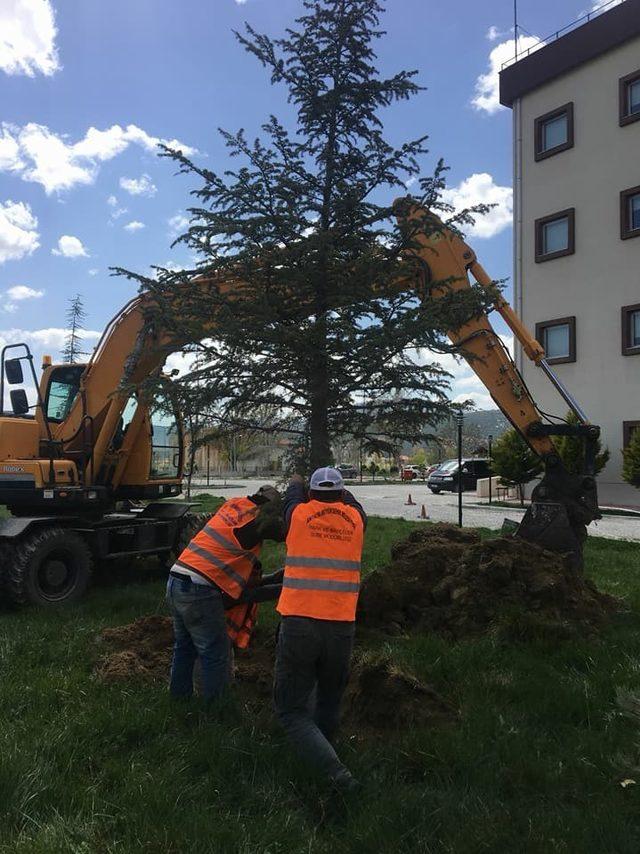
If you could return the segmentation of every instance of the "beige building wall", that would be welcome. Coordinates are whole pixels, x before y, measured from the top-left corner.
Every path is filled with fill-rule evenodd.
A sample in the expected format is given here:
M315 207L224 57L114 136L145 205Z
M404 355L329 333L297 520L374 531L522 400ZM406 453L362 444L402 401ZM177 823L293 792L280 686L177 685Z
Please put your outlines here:
M621 307L640 303L640 238L620 240L620 191L640 185L640 122L619 127L618 80L640 68L640 39L635 39L530 92L514 103L515 180L515 306L532 332L536 323L572 316L576 318L576 363L556 364L553 369L581 404L592 422L601 425L604 444L610 448L611 461L599 478L601 503L640 505L640 492L625 484L621 477L623 421L640 421L640 355L622 356ZM575 208L575 254L540 263L535 263L535 219L569 208ZM569 102L574 104L574 147L536 163L534 155L534 119ZM525 359L521 364L527 384L545 411L564 416L567 407L544 376Z

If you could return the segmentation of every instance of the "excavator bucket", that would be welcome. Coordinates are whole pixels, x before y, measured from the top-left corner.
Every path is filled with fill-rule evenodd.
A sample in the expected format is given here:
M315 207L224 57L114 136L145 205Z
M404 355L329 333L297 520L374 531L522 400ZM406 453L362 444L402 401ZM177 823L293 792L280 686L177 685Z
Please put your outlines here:
M577 572L582 572L584 568L583 549L583 544L587 535L585 526L571 525L566 505L558 502L539 502L533 501L515 532L515 536L537 544L546 549L567 555L572 568Z

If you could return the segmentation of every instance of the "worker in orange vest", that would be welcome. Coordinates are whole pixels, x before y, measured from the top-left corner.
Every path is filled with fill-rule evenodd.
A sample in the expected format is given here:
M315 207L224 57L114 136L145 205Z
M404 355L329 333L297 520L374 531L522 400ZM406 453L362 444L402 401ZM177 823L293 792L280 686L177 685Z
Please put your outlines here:
M196 658L200 658L202 694L207 701L219 697L229 682L231 675L231 641L240 647L247 646L255 620L257 605L248 596L251 589L272 579L261 579L260 552L264 538L280 541L284 538L281 517L278 513L264 513L264 505L280 501L280 495L274 487L264 486L255 495L227 500L180 554L170 571L167 587L167 602L173 621L175 638L169 690L174 697L190 697L193 692L193 674ZM265 586L265 593L275 588Z
M340 790L349 791L358 787L358 783L338 757L332 743L337 729L341 699L348 682L350 661L355 631L355 616L360 583L360 569L366 514L352 494L345 490L341 473L332 467L317 469L310 479L310 491L307 497L302 478L298 474L292 478L284 500L284 512L286 535L286 556L282 590L277 606L282 620L277 646L274 687L274 701L278 718L300 755L322 770Z

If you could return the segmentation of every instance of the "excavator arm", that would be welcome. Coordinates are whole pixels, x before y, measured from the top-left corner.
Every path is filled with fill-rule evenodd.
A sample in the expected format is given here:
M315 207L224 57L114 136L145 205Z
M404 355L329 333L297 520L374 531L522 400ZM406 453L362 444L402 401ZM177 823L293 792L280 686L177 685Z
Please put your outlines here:
M494 306L523 348L524 353L550 380L577 418L578 424L556 424L546 423L514 362L486 314L473 318L459 328L448 332L452 342L461 348L461 353L488 390L493 400L529 446L543 461L546 472L534 490L531 505L519 527L519 535L552 549L571 553L575 568L582 568L582 544L586 535L586 525L600 517L595 477L595 457L599 428L589 423L585 413L548 364L543 347L532 336L504 298L498 295ZM479 262L475 253L456 232L446 227L435 214L408 198L396 201L398 219L408 235L410 248L405 251L419 270L418 292L430 288L431 297L443 297L447 292L470 288L470 275L482 286L489 288L494 284ZM575 435L585 440L585 471L578 476L568 473L562 463L553 440L556 435Z

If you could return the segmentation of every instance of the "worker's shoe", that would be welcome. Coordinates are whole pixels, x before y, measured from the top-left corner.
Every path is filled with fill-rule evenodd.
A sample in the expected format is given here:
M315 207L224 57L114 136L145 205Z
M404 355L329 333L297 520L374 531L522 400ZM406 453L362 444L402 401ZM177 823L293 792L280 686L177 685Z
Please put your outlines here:
M362 784L346 769L344 769L331 779L332 784L336 790L343 794L352 794L357 792L362 788Z

